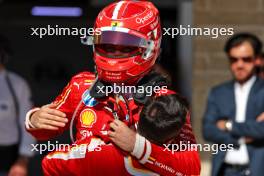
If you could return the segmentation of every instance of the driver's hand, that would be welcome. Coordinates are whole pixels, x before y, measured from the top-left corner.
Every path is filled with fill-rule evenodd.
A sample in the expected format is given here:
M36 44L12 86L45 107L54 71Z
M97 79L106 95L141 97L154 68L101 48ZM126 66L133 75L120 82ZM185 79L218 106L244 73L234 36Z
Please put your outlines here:
M66 114L54 108L58 105L53 104L49 104L43 106L31 116L30 121L33 126L38 129L57 130L60 128L58 127L64 127L68 121L67 117L66 119Z

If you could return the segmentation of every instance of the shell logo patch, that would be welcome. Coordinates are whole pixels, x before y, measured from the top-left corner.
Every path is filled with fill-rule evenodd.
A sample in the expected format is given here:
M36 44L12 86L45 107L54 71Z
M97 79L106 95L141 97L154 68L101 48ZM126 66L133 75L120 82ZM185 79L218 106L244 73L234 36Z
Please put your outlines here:
M84 127L91 128L96 121L97 119L96 113L93 110L89 109L85 109L81 112L80 116L80 120L82 127Z

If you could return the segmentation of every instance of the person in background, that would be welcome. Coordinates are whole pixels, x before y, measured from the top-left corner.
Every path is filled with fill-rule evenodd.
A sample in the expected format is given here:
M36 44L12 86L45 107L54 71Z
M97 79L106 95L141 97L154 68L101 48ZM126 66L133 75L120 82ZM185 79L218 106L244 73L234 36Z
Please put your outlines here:
M9 45L9 41L5 37L0 35L0 101L0 176L8 175L9 176L27 176L27 166L29 159L33 154L30 148L31 144L35 142L33 138L25 131L24 125L24 121L26 113L32 107L31 96L31 92L29 87L25 80L16 74L11 72L7 70L5 66L11 53L11 49Z
M203 135L206 140L218 144L233 144L234 149L226 152L220 151L215 155L213 157L212 176L264 176L264 124L263 120L264 104L264 81L256 76L255 67L255 62L261 50L262 45L256 36L248 33L239 33L230 38L227 42L225 47L225 51L229 59L231 72L232 72L234 79L225 83L218 85L211 90L208 98L207 107L204 115L203 128Z
M256 61L256 71L259 77L262 77L260 78L264 79L264 52L262 52L259 56Z

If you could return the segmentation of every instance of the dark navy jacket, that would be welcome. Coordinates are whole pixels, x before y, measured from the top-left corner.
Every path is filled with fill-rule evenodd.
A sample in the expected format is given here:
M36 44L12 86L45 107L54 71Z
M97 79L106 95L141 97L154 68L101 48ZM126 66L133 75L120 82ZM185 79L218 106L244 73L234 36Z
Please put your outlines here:
M207 107L203 120L203 135L206 140L214 143L221 144L234 144L234 146L238 146L238 139L244 136L251 137L255 139L253 143L247 145L248 153L249 153L251 176L264 176L264 122L256 122L256 118L264 111L264 80L257 78L250 91L246 111L246 120L244 123L240 123L234 122L236 110L234 92L234 81L230 81L215 87L211 91L208 98ZM212 176L218 176L219 172L224 161L226 152L219 151L218 154L213 155ZM222 119L227 119L233 121L233 127L231 132L226 132L219 130L216 126L216 121Z

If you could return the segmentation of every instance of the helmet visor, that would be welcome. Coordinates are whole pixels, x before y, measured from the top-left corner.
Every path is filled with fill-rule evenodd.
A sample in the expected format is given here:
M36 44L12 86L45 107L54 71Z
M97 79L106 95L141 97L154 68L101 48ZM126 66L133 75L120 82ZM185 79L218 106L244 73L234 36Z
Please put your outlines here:
M101 35L94 35L94 44L106 44L119 45L130 46L147 48L148 47L148 43L150 43L150 41L148 41L145 39L135 35L130 34L125 32L115 31L101 31Z
M136 33L125 28L115 28L113 31L112 27L110 28L104 28L106 29L101 28L101 30L100 34L96 34L92 36L88 36L88 37L81 40L83 44L88 45L94 45L95 51L97 53L103 56L105 56L109 58L125 58L130 57L141 54L143 59L144 58L148 58L151 54L153 52L154 46L154 41L150 40L147 39L141 36L141 34Z
M117 59L122 58L126 58L138 55L141 55L144 51L145 49L143 48L132 46L117 45L109 44L95 44L95 52L99 54L100 55L110 58Z

